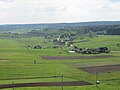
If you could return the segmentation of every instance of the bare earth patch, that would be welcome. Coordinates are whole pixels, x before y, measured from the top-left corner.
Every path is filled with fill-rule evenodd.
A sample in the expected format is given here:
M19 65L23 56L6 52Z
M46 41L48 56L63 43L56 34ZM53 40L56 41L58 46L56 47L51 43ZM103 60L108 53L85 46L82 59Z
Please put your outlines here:
M25 83L13 84L15 85L11 84L6 84L0 85L0 89L10 88L17 87L31 87L42 86L46 87L44 86L81 86L88 85L92 85L94 84L82 81L77 81L73 82L42 82L38 83L40 82L36 83Z
M108 58L112 58L116 56L108 55L102 55L100 56L43 56L42 58L45 60L66 60L79 59L95 59Z
M99 73L108 73L116 71L120 71L120 65L107 65L105 66L98 66L90 67L80 68L80 69L89 73L94 73L92 74Z
M9 62L9 60L0 60L0 62Z

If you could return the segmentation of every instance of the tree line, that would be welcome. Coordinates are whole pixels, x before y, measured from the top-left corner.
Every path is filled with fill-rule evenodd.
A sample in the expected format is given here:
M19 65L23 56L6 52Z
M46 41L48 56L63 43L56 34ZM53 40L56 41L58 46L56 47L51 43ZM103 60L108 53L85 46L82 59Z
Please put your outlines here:
M17 32L16 33L12 33L12 31L6 31L6 34L5 32L0 34L0 37L9 37L14 38L18 37L16 38L23 37L40 37L38 36L47 37L52 37L53 39L53 36L56 37L54 36L58 37L59 35L63 37L68 37L72 35L77 36L82 36L86 35L90 37L92 37L98 35L120 35L120 25L99 25L97 26L68 26L56 29L57 28L48 28L50 27L44 28L40 28L40 27L33 29L32 28L29 32L23 33L22 34ZM21 28L24 29L25 31L25 28Z

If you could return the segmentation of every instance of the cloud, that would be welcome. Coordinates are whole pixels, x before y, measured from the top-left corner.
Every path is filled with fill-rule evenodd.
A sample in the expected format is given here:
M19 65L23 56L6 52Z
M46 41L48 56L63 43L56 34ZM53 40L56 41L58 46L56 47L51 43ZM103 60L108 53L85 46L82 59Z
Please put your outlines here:
M120 16L119 18L120 12L120 8L119 10L120 3L114 3L113 0L112 1L110 0L0 0L0 23L37 23L54 22L78 22L85 21L102 20L120 20Z
M112 2L120 2L120 0L109 0Z
M15 0L0 0L0 2L13 2Z

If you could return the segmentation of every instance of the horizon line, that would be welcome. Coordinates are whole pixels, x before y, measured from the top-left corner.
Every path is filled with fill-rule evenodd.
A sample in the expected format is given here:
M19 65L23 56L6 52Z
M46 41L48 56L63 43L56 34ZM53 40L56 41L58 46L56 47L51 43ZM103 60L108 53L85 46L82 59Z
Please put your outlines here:
M71 22L40 22L36 23L38 22L34 23L36 22L30 23L10 23L0 24L1 25L23 25L36 24L65 24L69 23L67 24L72 23L83 23L96 22L119 22L120 20L94 20L96 21L92 20L94 21L83 21L79 22L81 21Z

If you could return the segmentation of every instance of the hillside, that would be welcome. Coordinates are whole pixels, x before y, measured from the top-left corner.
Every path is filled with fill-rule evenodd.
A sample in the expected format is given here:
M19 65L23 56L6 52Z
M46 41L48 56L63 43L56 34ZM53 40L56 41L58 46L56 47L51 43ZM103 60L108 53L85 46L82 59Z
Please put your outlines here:
M98 21L94 22L85 22L71 23L55 23L41 24L12 24L4 25L0 25L0 30L9 30L24 29L31 29L31 30L39 28L59 28L68 27L73 26L71 27L82 26L91 26L106 25L119 25L120 23L120 21Z

